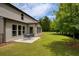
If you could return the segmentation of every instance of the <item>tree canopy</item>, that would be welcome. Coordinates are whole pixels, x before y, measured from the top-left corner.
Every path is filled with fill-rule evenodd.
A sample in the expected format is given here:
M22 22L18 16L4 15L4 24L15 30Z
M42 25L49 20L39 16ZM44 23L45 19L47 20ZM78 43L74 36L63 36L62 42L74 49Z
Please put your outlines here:
M57 27L60 32L63 32L67 34L68 33L72 35L76 34L77 32L78 34L79 28L79 4L75 3L64 3L66 4L61 3L59 9L59 10L56 14L56 24L57 26L56 29Z
M46 16L42 18L39 20L39 22L42 28L42 31L50 31L50 19Z
M61 3L59 6L59 10L55 12L56 18L56 19L52 21L46 16L40 19L39 22L41 24L43 32L44 31L51 31L49 30L59 32L62 34L73 35L73 37L77 34L79 34L79 4L77 3Z

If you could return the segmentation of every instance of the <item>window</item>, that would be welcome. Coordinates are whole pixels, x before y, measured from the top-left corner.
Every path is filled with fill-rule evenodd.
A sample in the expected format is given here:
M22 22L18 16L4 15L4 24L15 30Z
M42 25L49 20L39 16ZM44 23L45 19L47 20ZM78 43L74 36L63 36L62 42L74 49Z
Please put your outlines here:
M17 25L12 25L12 36L16 36L17 34Z
M18 25L18 35L21 35L21 25Z
M25 26L23 26L23 35L25 32Z
M21 20L24 20L24 16L25 15L21 14Z

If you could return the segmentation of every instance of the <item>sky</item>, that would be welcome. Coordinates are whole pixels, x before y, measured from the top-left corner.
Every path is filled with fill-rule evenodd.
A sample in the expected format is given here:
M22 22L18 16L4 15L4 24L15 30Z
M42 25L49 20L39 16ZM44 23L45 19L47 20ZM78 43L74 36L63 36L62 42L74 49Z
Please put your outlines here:
M59 5L60 4L52 3L13 3L13 5L20 9L31 16L38 20L44 16L48 16L50 20L51 19L52 20L56 18L56 17L55 13L54 15L55 11L58 11Z

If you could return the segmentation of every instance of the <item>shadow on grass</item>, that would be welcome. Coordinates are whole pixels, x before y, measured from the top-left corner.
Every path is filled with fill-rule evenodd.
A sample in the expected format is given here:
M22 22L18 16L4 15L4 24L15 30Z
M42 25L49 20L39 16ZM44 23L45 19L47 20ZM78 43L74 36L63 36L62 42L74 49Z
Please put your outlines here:
M62 34L55 32L50 34L51 35L58 35L67 36L73 38L73 35ZM77 39L79 39L79 34L75 34L75 39L79 40Z
M49 34L52 35L58 35L67 36L72 37L72 35L61 34L59 33L54 32L54 33Z
M64 36L73 37L73 35L66 34L62 34L55 32L50 35L60 35ZM75 38L78 39L79 39L79 34L75 34Z
M73 48L70 42L58 41L54 41L56 42L53 42L47 45L44 45L44 47L48 48L48 50L49 48L53 56L53 54L56 56L79 56L79 47L75 48L74 46Z

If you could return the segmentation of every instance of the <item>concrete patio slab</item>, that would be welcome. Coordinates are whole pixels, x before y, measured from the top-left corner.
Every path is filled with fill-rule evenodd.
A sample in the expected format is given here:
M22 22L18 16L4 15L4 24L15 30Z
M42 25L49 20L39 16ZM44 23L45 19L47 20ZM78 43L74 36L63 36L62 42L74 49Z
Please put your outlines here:
M15 40L13 41L18 42L28 43L32 43L41 38L39 37L30 37L32 38L27 38Z

